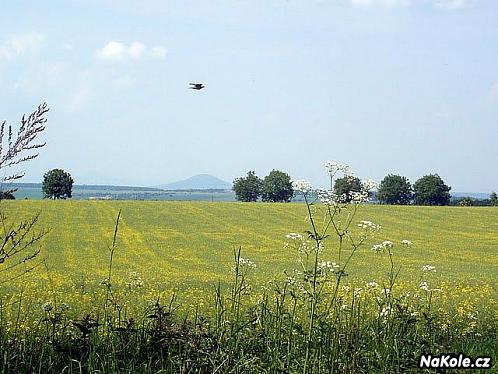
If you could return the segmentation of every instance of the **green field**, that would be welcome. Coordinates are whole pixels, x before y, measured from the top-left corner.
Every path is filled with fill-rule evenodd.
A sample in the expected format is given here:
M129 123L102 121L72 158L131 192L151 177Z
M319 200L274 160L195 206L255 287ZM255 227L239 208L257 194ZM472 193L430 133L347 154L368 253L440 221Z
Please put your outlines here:
M312 277L294 272L298 268L296 242L285 237L289 233L304 233L310 226L306 204L104 201L0 201L6 228L41 212L37 227L51 229L41 242L41 254L27 265L39 264L35 269L13 280L8 279L17 272L1 271L2 289L0 296L0 347L11 354L0 363L9 372L42 372L41 368L51 367L53 372L158 372L289 372L346 372L414 372L421 352L463 352L471 357L489 356L496 360L496 321L498 317L498 225L496 208L388 206L361 205L351 226L353 238L360 235L359 220L370 220L383 227L357 250L344 277L338 273L319 273L316 266ZM343 264L352 251L346 247L339 262L336 235L325 238L320 258ZM119 209L122 213L119 223L110 282L104 281L108 275L110 248ZM386 240L393 241L393 249L374 252L369 248ZM234 251L242 249L242 257L255 263L239 260L240 269L233 273ZM312 206L315 225L321 227L320 216L326 206ZM335 223L346 222L347 212L356 209L350 205L335 216ZM422 271L424 265L434 266L436 271ZM413 246L401 246L403 239L411 240ZM388 259L391 250L394 267ZM4 270L13 259L6 259ZM170 305L173 294L179 297Z
M273 204L186 202L170 202L36 201L2 201L2 208L9 219L27 217L40 210L41 217L38 227L49 228L50 232L42 242L42 253L47 259L47 267L61 286L71 286L83 279L89 283L100 281L107 272L108 247L112 241L115 220L118 210L122 208L122 218L119 228L114 267L116 276L124 278L132 271L140 272L145 283L159 290L174 288L208 287L220 280L227 280L234 249L240 246L244 257L252 259L258 266L253 277L262 282L296 268L296 253L285 247L285 235L290 232L302 233L307 228L305 204ZM400 280L419 279L421 266L428 264L435 266L438 272L433 275L434 280L470 284L486 283L496 288L498 276L498 209L492 208L452 207L378 206L367 205L360 208L355 220L368 219L383 226L381 231L356 254L350 270L351 278L366 280L382 280L388 265L386 258L370 251L371 244L388 239L396 243L406 238L414 243L410 248L394 247L395 265L401 265ZM336 242L329 242L324 257L337 262ZM28 276L34 281L48 271L44 266Z

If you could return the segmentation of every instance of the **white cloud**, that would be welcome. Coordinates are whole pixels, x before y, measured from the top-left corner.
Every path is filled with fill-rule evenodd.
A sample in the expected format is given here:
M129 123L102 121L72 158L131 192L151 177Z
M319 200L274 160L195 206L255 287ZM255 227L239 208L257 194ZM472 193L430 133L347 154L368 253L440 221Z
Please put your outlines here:
M20 56L39 50L42 46L44 44L45 38L42 34L36 33L27 33L25 34L17 35L7 39L0 43L0 60L9 60L14 58Z
M141 42L133 42L129 44L113 41L111 41L98 51L97 55L102 59L110 61L133 60L138 60L147 57L157 58L161 59L164 58L167 52L166 48L160 46L156 46L149 48Z
M141 43L137 42L133 42L128 48L128 51L127 51L129 55L132 59L137 59L141 58L145 50L145 46Z
M457 9L462 8L466 6L466 0L434 0L433 4L435 8L453 9Z

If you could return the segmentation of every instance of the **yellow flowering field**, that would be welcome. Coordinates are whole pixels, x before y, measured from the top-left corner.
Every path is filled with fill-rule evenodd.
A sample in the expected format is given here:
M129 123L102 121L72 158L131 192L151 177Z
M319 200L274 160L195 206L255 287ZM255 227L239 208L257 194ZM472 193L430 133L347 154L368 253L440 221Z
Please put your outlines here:
M176 202L142 201L45 201L1 201L0 207L8 222L13 224L41 212L36 227L50 230L40 243L42 253L29 263L39 263L35 269L19 278L10 281L9 271L1 271L3 304L12 306L21 293L23 300L30 300L25 311L40 311L42 303L53 300L66 303L74 311L92 311L92 305L101 304L105 297L102 282L108 275L109 256L117 213L122 210L113 262L112 283L120 289L122 302L130 313L155 297L169 299L175 291L179 298L201 307L206 306L216 284L226 285L231 281L234 249L242 248L242 255L257 264L249 279L255 293L273 279L284 279L298 267L296 254L288 244L287 233L302 233L308 229L305 204ZM367 283L378 285L380 290L387 281L386 274L390 266L388 258L369 249L376 243L388 240L394 242L393 261L400 272L394 290L401 294L418 294L423 283L434 290L434 304L452 315L461 315L463 321L479 309L497 313L498 263L498 209L490 207L435 207L366 205L359 208L355 220L370 220L382 226L381 230L356 253L343 283L352 287L368 289ZM323 257L337 262L336 242L326 242ZM408 247L396 245L406 239L414 243ZM421 270L429 264L430 271ZM450 312L446 305L453 305Z

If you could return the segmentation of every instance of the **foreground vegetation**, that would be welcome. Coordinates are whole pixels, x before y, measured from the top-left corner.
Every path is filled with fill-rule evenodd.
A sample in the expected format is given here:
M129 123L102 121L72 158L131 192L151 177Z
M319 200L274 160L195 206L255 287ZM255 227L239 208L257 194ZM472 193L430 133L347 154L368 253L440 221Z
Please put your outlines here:
M353 212L352 232L359 238L368 230L358 249L345 245L340 259L337 252L338 238L310 230L310 214L320 228L327 219L325 206L298 204L185 203L175 202L1 201L6 217L24 218L42 210L38 226L52 229L42 242L44 257L30 273L10 281L17 273L2 272L1 326L2 371L9 372L132 372L331 372L415 372L421 352L464 352L467 356L492 355L496 362L498 252L498 225L495 208L362 206ZM379 231L357 225L367 219L383 227ZM334 216L334 222L348 222L347 208ZM369 248L388 242L379 254ZM120 208L122 212L117 233L115 223ZM354 252L354 258L342 273L346 261Z

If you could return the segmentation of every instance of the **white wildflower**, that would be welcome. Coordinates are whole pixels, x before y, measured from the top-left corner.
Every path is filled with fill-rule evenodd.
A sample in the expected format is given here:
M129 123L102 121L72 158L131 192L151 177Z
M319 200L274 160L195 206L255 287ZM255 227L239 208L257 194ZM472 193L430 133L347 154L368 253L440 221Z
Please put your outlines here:
M301 241L300 241L297 251L302 254L308 254L312 253L315 247L312 243L307 240L303 240Z
M468 318L473 320L477 320L477 318L475 314L471 312L467 312L466 314Z
M100 283L102 286L107 287L111 287L111 282L110 284L109 277L108 279L107 277L103 279Z
M318 197L320 201L321 202L326 205L336 205L339 201L337 200L339 200L337 196L333 191L322 189L318 189L317 191Z
M392 248L393 246L393 242L388 240L386 240L381 243L381 244L372 245L371 250L377 252L381 252L385 250L383 249Z
M294 276L290 276L287 278L287 282L289 286L294 286L297 282L295 277Z
M239 258L239 265L244 266L251 268L256 268L256 264L252 261L250 259L244 258Z
M378 183L370 179L362 181L362 188L363 190L368 192L369 191L376 189L378 185Z
M356 288L354 291L354 296L355 298L360 297L363 292L363 289L361 288Z
M302 235L301 235L297 233L290 233L286 235L286 238L293 240L297 240L302 238Z
M362 192L351 191L349 194L350 199L349 200L354 203L356 203L358 204L367 202L369 200L369 196L368 191L360 191Z
M256 268L256 264L252 261L248 259L240 257L238 263L238 269L239 273L241 273L245 270L249 269L253 268L252 269ZM237 271L237 267L235 264L231 269L233 273L236 273Z
M363 220L358 223L358 227L363 228L361 229L372 231L376 231L380 230L381 226L372 222L372 221Z
M424 291L428 292L429 290L429 286L427 282L425 281L424 281L420 283L419 287Z
M299 180L294 182L293 183L293 188L298 191L304 194L307 194L313 191L313 187L312 187L311 183L305 180Z
M381 244L376 244L371 247L371 250L375 252L380 252L384 250L384 246Z
M436 272L436 270L434 266L429 265L426 265L422 266L422 271L427 272Z
M405 239L401 241L401 244L404 246L408 247L412 246L413 243L410 241Z
M318 264L318 271L325 272L335 272L338 268L339 270L339 265L334 262L328 261L323 261Z
M388 306L384 307L383 307L379 315L381 317L386 317L393 313L393 311L392 307Z
M136 272L130 272L130 282L127 282L127 285L131 288L139 288L144 286L144 283L140 275L140 273Z
M366 286L369 289L373 289L379 287L379 284L378 283L374 281L371 281L367 283Z
M354 174L351 170L349 166L345 164L341 164L333 161L326 161L324 164L327 170L331 177L333 177L337 172L341 172L345 175L352 175Z

